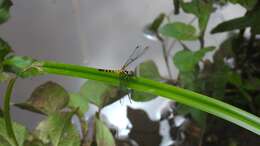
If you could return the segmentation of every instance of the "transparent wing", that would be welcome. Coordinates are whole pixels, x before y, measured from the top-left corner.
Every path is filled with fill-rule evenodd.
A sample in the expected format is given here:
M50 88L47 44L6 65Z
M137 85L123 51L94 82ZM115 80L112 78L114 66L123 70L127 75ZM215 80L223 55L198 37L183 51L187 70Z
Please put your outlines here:
M128 58L124 64L121 69L123 70L132 63L140 57L146 52L147 49L148 51L148 46L147 46L143 48L142 46L138 45L134 50L130 56Z

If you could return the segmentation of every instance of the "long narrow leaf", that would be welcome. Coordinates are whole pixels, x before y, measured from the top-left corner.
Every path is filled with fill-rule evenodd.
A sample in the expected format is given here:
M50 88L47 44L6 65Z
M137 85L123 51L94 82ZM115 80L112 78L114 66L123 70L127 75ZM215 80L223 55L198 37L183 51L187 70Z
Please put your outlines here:
M145 92L161 96L201 110L209 113L231 122L236 124L253 132L260 135L260 118L254 115L235 107L213 98L190 91L166 84L142 78L133 77L128 83L128 87L138 91ZM75 65L58 63L54 62L43 62L42 70L47 73L52 74L63 75L72 77L76 77L94 80L102 81L110 84L117 85L119 84L119 77L117 73L112 73L99 71L98 69L87 67Z

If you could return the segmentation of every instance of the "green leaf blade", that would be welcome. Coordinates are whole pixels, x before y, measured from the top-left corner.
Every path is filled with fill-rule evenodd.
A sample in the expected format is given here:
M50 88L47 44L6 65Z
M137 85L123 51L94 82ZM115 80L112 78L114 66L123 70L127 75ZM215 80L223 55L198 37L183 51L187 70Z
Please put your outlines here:
M199 37L196 34L196 29L191 25L180 22L173 22L175 23L170 23L166 24L159 30L162 35L168 37L172 37L178 40L186 41L190 41L195 40Z
M79 113L82 115L84 115L85 111L86 113L89 107L88 103L88 99L83 97L79 94L75 93L70 93L70 96L69 107L73 109L78 109Z
M1 24L5 22L9 19L10 15L10 9L12 5L13 5L11 0L1 0L0 3L0 24Z
M105 124L97 118L95 119L96 131L96 136L97 146L116 146L115 141L112 134Z
M142 63L136 68L136 72L139 77L143 77L149 79L155 80L157 81L161 81L162 79L160 75L159 71L156 65L152 60L149 60ZM153 99L157 96L155 95L154 95L142 92L134 91L133 91L131 95L131 99L133 99L135 101L148 101Z
M13 122L13 127L15 136L17 140L19 146L23 146L23 144L28 134L28 133L27 129L23 126L17 123ZM9 145L6 145L7 143L11 146L16 146L12 139L9 137L7 132L6 129L5 124L6 126L4 119L2 118L0 118L0 145L7 146Z
M87 80L81 87L80 92L80 96L83 98L87 99L89 102L94 104L98 106L98 107L102 107L118 99L118 88L114 86L109 85L102 82L90 80Z
M198 109L204 111L231 122L249 130L259 135L260 135L260 118L254 115L233 106L207 96L190 91L173 86L147 79L136 77L130 80L127 85L128 87L138 91L145 92L153 94L167 98ZM103 83L108 83L112 85L119 85L118 74L114 73L101 72L98 69L69 64L65 64L54 62L44 62L43 66L43 70L51 74L63 75L95 80L105 82Z
M71 122L71 119L74 113L72 112L69 112L65 113L54 113L47 118L47 119L43 121L37 126L36 131L38 135L39 139L46 143L49 143L49 140L52 144L52 146L80 146L80 137L78 132L74 127Z
M182 2L181 0L181 5L184 11L184 12L193 14L198 17L199 23L199 27L201 32L204 32L207 26L210 16L210 15L213 10L213 5L211 1L197 0L193 0L190 2Z

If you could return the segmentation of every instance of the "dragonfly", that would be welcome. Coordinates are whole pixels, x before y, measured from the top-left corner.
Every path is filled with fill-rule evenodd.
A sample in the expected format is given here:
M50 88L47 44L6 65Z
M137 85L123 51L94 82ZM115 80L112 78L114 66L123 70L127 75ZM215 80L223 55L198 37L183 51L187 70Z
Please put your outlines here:
M147 51L149 47L147 46L143 48L142 46L138 45L130 55L126 61L121 68L121 69L116 70L108 69L98 69L98 71L107 72L111 72L119 74L119 87L121 91L127 91L127 93L130 93L127 87L126 87L128 80L135 76L135 72L131 70L127 70L127 67L139 58Z
M125 76L130 76L130 77L135 75L134 72L135 71L130 71L125 69L136 60L139 58L147 51L149 47L147 46L143 48L142 47L138 45L131 54L128 58L124 64L121 68L122 69L117 70L107 69L98 69L98 71L106 72L110 72L117 73L120 75Z

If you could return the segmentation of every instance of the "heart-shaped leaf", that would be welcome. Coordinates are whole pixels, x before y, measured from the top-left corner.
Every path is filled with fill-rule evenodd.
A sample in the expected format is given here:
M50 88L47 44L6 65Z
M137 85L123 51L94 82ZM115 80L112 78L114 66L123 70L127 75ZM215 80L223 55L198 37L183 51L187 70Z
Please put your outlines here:
M106 84L102 82L90 80L87 80L82 86L80 90L80 96L83 98L87 99L89 102L94 104L98 106L98 107L102 107L115 101L119 99L121 97L118 95L119 91L117 87Z
M180 22L173 22L175 23L170 23L166 24L161 28L160 29L160 33L165 36L168 37L172 37L178 40L187 41L195 40L199 37L196 34L196 29L191 25Z
M45 120L40 123L37 127L35 132L39 139L43 141L45 143L51 143L52 145L53 146L80 146L80 138L79 134L73 125L72 125L71 121L72 115L73 117L74 112L67 112L65 113L54 113L48 117L49 118Z
M202 33L203 32L204 32L208 23L209 18L211 13L213 10L212 2L211 1L197 0L192 0L191 2L183 3L185 2L181 1L181 5L183 9L186 13L190 13L196 15L199 21L199 27Z
M60 85L54 82L50 81L39 86L35 89L31 95L31 97L24 103L14 104L17 106L23 109L29 110L35 112L46 114L51 114L56 112L60 110L66 106L68 104L69 100L69 95L65 89Z
M156 65L153 61L149 60L140 64L136 69L137 76L138 76L154 80L158 81L162 80L162 79L159 73L158 69ZM131 96L133 100L138 101L147 101L152 99L156 97L155 95L150 94L142 92L137 91L133 91Z
M213 47L205 47L207 48L203 48L195 52L194 52L187 50L183 50L176 53L173 59L174 63L181 73L182 72L186 72L193 71L195 67L199 62L204 57L206 53L213 50L215 48Z
M85 115L83 114L88 110L89 104L88 105L88 100L87 98L83 98L80 94L74 93L70 93L69 107L74 109L78 109L78 111L81 115Z

